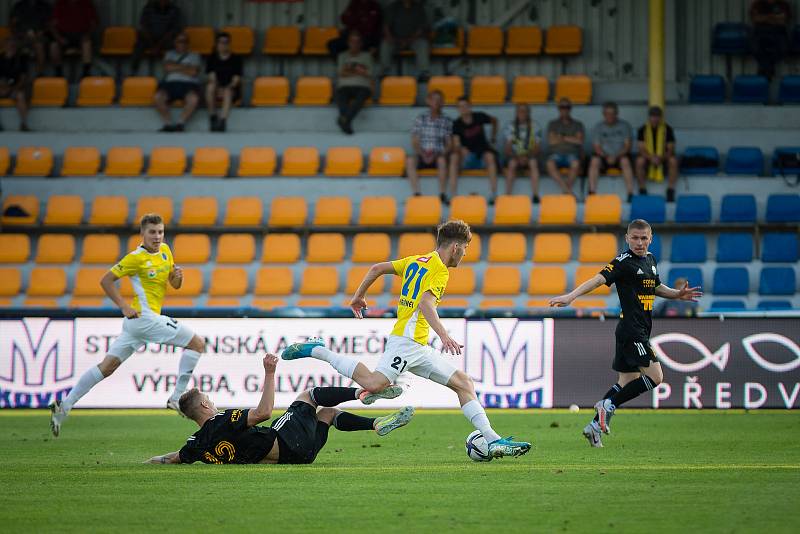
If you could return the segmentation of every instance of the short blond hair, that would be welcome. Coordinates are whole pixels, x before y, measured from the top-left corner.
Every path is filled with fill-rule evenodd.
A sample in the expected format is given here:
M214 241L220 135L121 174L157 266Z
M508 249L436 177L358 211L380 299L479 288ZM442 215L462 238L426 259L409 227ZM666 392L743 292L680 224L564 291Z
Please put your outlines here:
M144 230L147 225L152 225L163 224L163 219L159 214L153 213L147 213L142 216L140 220L140 230Z

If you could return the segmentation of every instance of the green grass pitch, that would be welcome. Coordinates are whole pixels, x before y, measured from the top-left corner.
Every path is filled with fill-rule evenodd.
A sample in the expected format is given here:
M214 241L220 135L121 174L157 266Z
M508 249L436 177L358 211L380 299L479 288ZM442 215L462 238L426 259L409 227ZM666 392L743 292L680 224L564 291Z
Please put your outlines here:
M649 412L622 409L615 418L604 449L590 449L580 432L589 414L560 411L490 412L490 417L498 431L534 441L534 450L525 457L474 464L465 456L463 442L471 428L459 412L420 411L408 426L381 439L372 433L331 431L328 444L312 466L281 466L141 465L149 456L177 450L195 428L193 424L165 411L74 411L56 440L50 436L46 411L0 411L0 450L2 454L0 523L4 532L215 531L242 532L445 532L449 531L560 532L795 532L800 518L800 413L788 412Z

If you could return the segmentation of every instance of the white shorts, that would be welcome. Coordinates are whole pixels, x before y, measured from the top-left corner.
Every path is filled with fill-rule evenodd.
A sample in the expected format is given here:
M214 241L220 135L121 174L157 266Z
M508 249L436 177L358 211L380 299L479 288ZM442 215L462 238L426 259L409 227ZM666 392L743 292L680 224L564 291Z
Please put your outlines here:
M122 332L112 344L107 355L115 356L124 362L134 352L147 343L154 343L185 347L190 342L194 335L193 331L183 324L169 317L152 313L143 313L138 318L132 319L124 318Z
M406 371L446 386L451 377L458 369L447 360L447 355L440 353L428 345L422 345L407 337L391 335L388 339L384 352L375 370L388 378L391 383L395 383L399 375Z

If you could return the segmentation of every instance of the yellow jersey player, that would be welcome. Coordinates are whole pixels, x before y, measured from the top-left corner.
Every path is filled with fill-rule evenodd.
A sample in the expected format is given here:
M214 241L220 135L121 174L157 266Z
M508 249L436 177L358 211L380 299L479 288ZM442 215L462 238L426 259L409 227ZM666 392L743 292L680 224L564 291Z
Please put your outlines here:
M437 306L445 291L449 276L448 268L458 267L472 238L469 225L463 221L455 220L440 225L437 230L437 247L435 251L372 265L349 304L357 318L363 318L362 310L366 308L366 295L369 288L382 275L401 276L402 282L397 314L398 318L375 371L371 371L356 359L330 351L317 339L291 345L284 350L281 357L286 360L309 357L328 362L341 374L353 379L365 390L362 394L389 397L385 393L399 394L391 384L406 371L448 387L457 394L464 415L484 436L489 445L490 454L494 457L523 455L530 450L530 443L513 441L509 438L502 438L494 431L482 406L477 399L472 379L464 372L458 369L428 344L430 328L440 337L443 352L460 355L462 346L450 337L438 315Z
M168 282L175 289L181 288L183 277L181 268L175 265L169 246L164 241L164 223L158 214L146 214L141 218L140 225L142 243L108 271L99 282L104 291L119 308L124 316L122 332L111 345L103 361L87 370L81 377L65 399L51 404L51 429L55 437L59 436L61 424L76 402L101 381L112 374L130 355L148 342L184 347L179 366L179 375L175 389L167 403L167 407L179 411L179 399L186 389L193 370L205 348L205 341L183 324L160 313ZM135 293L133 301L129 304L124 300L115 282L124 275L130 277Z

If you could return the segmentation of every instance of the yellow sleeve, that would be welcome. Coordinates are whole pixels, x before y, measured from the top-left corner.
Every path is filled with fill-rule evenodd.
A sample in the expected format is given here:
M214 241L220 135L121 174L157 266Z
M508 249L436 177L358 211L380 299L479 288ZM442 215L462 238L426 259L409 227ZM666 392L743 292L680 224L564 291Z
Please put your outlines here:
M449 279L449 271L445 268L444 268L432 273L423 280L421 290L422 292L429 291L439 300L442 298Z
M133 274L138 270L139 265L138 256L129 253L110 269L113 274L119 278Z
M402 276L404 272L409 260L412 257L407 257L391 261L393 267L396 275Z

